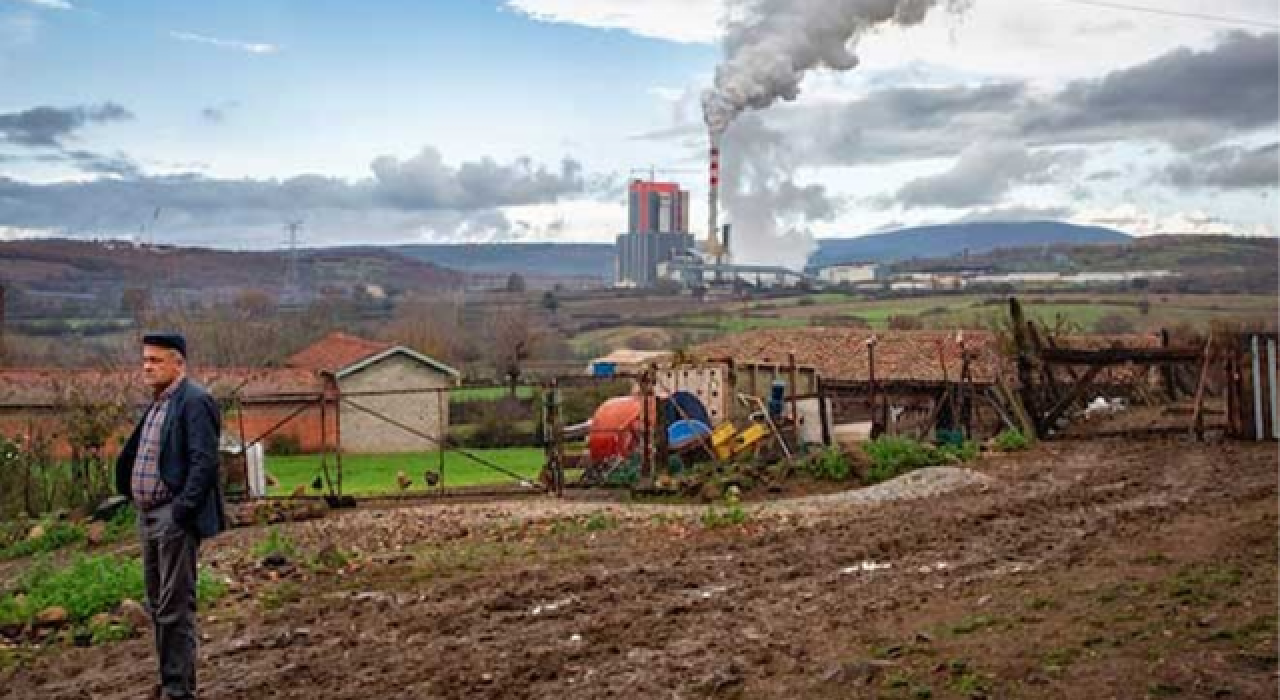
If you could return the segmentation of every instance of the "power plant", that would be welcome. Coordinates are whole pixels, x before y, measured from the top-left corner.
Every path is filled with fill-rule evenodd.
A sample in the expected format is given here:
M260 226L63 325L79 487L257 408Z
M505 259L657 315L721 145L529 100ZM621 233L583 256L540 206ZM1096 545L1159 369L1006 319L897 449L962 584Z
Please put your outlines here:
M628 192L628 232L618 236L616 241L617 285L621 287L652 287L665 280L675 282L688 289L750 284L759 287L793 286L807 280L804 274L779 266L732 264L731 225L719 223L721 138L713 129L710 134L708 182L708 220L706 238L696 242L688 228L689 194L676 183L656 181L652 175L648 180L632 179Z

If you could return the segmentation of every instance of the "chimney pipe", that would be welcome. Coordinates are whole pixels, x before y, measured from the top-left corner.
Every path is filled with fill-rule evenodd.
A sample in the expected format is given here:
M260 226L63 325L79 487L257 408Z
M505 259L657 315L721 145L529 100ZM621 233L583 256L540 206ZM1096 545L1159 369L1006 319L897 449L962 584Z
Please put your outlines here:
M718 261L719 256L718 200L720 176L720 136L713 130L710 134L709 187L709 221L707 234L710 252L714 253Z

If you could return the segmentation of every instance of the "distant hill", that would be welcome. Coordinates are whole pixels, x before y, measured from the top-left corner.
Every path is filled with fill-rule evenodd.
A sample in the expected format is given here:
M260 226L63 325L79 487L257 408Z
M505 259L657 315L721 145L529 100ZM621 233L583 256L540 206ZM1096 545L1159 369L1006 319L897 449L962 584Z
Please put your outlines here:
M886 262L921 257L944 257L968 251L975 254L1001 248L1062 244L1124 243L1131 240L1130 236L1114 230L1051 222L956 224L922 227L844 239L819 239L819 249L810 258L809 267L854 260ZM588 276L611 282L615 272L614 246L610 244L494 244L403 245L392 248L407 256L464 272L552 276Z
M1116 230L1045 221L1041 222L977 222L908 228L886 233L872 234L852 238L819 240L819 249L809 259L809 267L821 267L839 262L860 261L889 262L920 258L935 258L963 254L966 250L971 254L983 253L997 249L1062 244L1076 245L1128 243L1133 237Z
M56 305L83 301L96 310L118 310L125 290L144 291L161 304L166 297L185 304L228 300L243 290L258 290L276 298L285 296L289 253L282 251L243 252L202 248L141 245L119 241L87 241L67 239L0 241L0 284L7 286L9 311L38 312L41 300ZM356 289L371 285L382 286L389 295L401 292L430 292L461 288L465 282L463 274L385 249L367 248L346 250L320 249L299 251L297 274L300 289L314 293L349 295Z
M396 246L391 249L408 257L464 272L475 273L502 274L516 273L549 277L592 277L611 283L615 273L614 252L616 247L612 244L546 243L495 243L491 244L428 244Z

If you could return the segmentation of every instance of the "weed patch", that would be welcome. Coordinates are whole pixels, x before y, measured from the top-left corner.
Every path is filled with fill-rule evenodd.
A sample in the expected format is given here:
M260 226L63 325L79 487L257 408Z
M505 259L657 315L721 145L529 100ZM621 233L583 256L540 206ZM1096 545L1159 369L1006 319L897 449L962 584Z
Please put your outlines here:
M86 528L80 524L61 522L42 524L43 532L39 537L21 539L12 543L0 551L0 560L6 560L20 558L37 554L49 553L77 543L83 542L86 538Z
M20 624L32 621L39 612L51 607L60 607L66 610L72 622L84 622L98 613L110 611L125 599L142 600L146 594L141 561L111 555L79 556L65 567L55 568L46 560L38 560L19 582L14 590L0 597L0 624ZM198 601L202 604L210 603L226 593L226 584L203 570L197 584Z
M868 481L875 484L917 469L932 466L963 463L974 460L978 455L977 445L969 441L957 446L948 445L936 446L925 444L909 438L894 436L882 436L863 445L863 449L871 460L872 464L868 472Z
M1006 452L1011 452L1022 451L1028 449L1030 445L1029 441L1021 431L1017 429L1008 429L998 434L994 439L993 444L999 451Z
M847 455L839 447L832 447L820 451L805 463L806 469L814 479L829 481L847 481L852 473L851 463Z
M252 550L254 557L260 560L275 556L279 556L291 560L297 557L298 548L292 539L275 527L270 527L265 538L254 544Z
M286 605L298 602L302 599L302 588L293 581L282 581L274 586L269 588L262 593L259 598L260 605L266 610L278 610Z
M741 506L734 504L721 509L711 505L701 516L701 523L705 528L713 529L743 525L750 520L749 516Z
M976 615L964 618L958 623L948 628L948 632L955 636L961 636L971 634L996 625L1000 622L991 616L981 615Z

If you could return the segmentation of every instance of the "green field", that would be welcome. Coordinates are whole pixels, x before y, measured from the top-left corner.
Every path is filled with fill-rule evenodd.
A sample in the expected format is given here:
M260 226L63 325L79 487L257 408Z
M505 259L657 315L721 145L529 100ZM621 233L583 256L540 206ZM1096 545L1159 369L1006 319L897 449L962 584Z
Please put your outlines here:
M505 387L472 387L456 389L449 393L451 403L456 403L472 401L490 401L504 398L509 395L509 389ZM517 397L521 399L533 398L534 388L529 386L518 386L516 390Z
M738 332L761 329L802 327L809 324L806 318L759 317L751 316L744 318L740 316L726 315L722 316L706 315L682 316L684 322L692 324L714 326L724 332Z
M1025 297L1022 301L1027 316L1053 326L1059 315L1086 332L1092 331L1103 316L1117 315L1129 320L1136 330L1152 330L1184 323L1201 326L1217 320L1243 320L1275 316L1277 303L1274 297L1251 295L1127 295L1083 293ZM703 314L680 317L685 322L713 323L726 332L805 326L814 317L855 317L868 323L872 328L885 329L892 316L917 316L926 328L987 327L993 318L1007 318L1008 308L1001 297L977 295L940 295L898 299L790 306L776 309L772 317L761 318ZM1139 305L1144 301L1149 305L1144 315Z
M343 455L343 493L354 495L396 493L400 491L396 477L402 469L413 482L410 491L422 491L425 486L423 474L426 470L439 471L439 452L430 452L380 455L362 454ZM313 495L323 493L308 487L321 472L319 455L267 456L266 469L279 483L270 489L270 495L290 495L299 484L308 485L307 493ZM488 484L507 485L516 483L513 478L469 459L458 452L446 452L444 463L444 485L450 488ZM530 480L535 480L544 463L544 452L539 448L502 448L498 449L474 449L469 452ZM330 473L337 477L330 456Z

